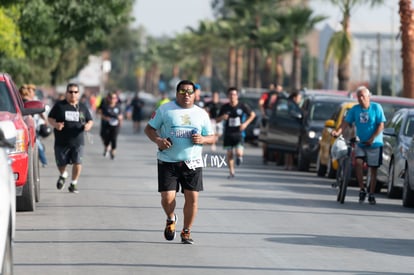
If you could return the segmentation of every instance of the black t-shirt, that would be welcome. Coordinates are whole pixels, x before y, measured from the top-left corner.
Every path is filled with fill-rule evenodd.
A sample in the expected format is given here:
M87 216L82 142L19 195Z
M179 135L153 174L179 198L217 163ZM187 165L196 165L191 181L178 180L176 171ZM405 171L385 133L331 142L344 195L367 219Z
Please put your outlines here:
M121 105L119 104L114 104L116 105L112 107L107 104L102 104L99 109L100 109L102 113L102 118L103 116L111 118L110 119L110 121L102 119L101 124L104 127L109 126L114 127L118 127L120 122L118 118L121 113Z
M250 107L247 104L239 102L236 106L232 106L228 103L222 106L220 110L219 116L223 115L224 114L228 114L229 116L228 120L225 121L224 125L225 135L232 134L241 133L240 128L241 123L243 123L251 113L252 111Z
M219 116L218 115L220 110L221 105L220 103L210 102L206 104L206 109L208 110L210 117L210 118L214 119Z
M83 103L78 103L75 107L65 100L57 102L52 108L48 116L55 119L57 123L58 122L64 122L64 128L60 131L54 128L55 141L55 145L62 146L75 146L84 145L84 125L89 121L93 119L87 107Z

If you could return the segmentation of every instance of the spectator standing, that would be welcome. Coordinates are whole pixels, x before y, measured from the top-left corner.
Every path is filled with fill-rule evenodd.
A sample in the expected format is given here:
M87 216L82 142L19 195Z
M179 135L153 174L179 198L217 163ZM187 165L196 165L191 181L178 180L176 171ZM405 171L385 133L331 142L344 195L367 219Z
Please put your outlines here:
M292 153L285 153L285 170L293 170L294 168L294 154ZM300 103L302 99L302 94L298 91L293 91L289 96L289 100L293 102L295 105L299 106Z
M139 93L137 92L133 98L129 106L132 110L132 114L133 128L134 133L139 133L141 130L141 122L143 118L143 108L145 104L143 100L139 97Z
M71 181L68 191L74 193L78 193L77 183L82 169L82 162L84 150L84 132L88 131L92 128L93 124L92 116L87 107L83 104L79 102L79 85L72 83L68 83L64 99L55 103L50 112L48 117L49 123L54 129L55 141L54 145L55 157L56 162L60 175L57 182L57 189L59 190L63 189L68 173L66 170L67 165L72 165L72 170Z
M230 102L221 107L218 117L216 118L216 122L224 121L224 131L223 146L227 153L228 164L230 173L228 177L230 179L235 176L235 165L234 155L236 155L236 165L240 165L243 160L245 130L250 123L252 122L256 115L247 104L239 102L238 97L238 90L234 86L227 89L227 95Z
M270 115L274 105L276 102L278 95L283 91L283 87L277 83L276 87L272 82L269 86L269 90L261 95L261 96L258 102L258 105L262 115L262 122L261 122L263 127L265 126L264 122L265 123ZM266 164L269 160L270 156L268 156L267 148L267 144L266 143L262 143L262 153L263 163Z
M193 244L194 242L190 234L192 225L198 210L198 203L199 191L203 191L202 168L203 164L202 157L202 144L211 144L214 140L213 132L207 112L194 104L195 96L195 87L193 82L186 80L181 80L176 87L176 99L161 106L156 110L145 128L145 132L149 139L155 143L159 149L157 156L158 162L158 190L161 194L161 204L167 217L166 226L164 232L164 237L170 241L175 238L175 234L177 222L177 216L175 212L176 202L176 194L180 187L183 193L185 201L183 211L184 216L183 227L181 234L181 242L185 244Z
M121 108L121 104L119 103L117 94L114 92L110 92L106 98L105 102L98 107L98 112L101 117L101 130L100 132L104 147L104 151L103 156L106 157L109 153L112 160L116 157L115 156L117 145L117 139L119 132L121 126L123 121L123 117Z
M155 108L156 106L156 109L162 105L171 101L170 100L168 97L168 94L166 93L161 93L161 99L157 102Z
M41 113L38 115L33 115L36 126L36 142L38 149L39 159L42 165L42 167L46 167L48 163L47 156L46 158L45 148L41 141L41 136L39 135L40 125L43 124L48 125L47 117L46 117L45 113ZM30 101L36 99L36 86L33 84L25 84L19 89L20 95L21 95L24 102Z
M216 144L219 138L223 133L223 127L222 123L218 123L217 124L216 119L218 116L221 106L219 92L213 92L212 96L212 100L205 105L205 108L209 115L214 132L215 136L215 138L214 142L211 147L212 151L216 151Z

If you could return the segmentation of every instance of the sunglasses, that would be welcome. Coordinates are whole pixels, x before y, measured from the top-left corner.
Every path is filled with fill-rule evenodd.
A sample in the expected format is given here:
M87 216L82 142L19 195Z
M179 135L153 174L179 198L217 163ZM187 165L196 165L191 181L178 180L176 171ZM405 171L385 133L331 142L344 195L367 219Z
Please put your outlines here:
M66 91L70 94L75 94L79 93L79 91Z
M178 93L182 95L187 94L191 95L194 94L195 91L190 89L185 90L183 89L181 90L179 90Z

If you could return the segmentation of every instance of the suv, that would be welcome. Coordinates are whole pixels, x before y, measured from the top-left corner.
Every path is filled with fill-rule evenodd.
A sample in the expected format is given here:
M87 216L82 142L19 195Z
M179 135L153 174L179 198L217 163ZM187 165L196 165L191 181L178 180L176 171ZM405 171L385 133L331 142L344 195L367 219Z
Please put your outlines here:
M39 101L30 101L24 103L10 75L4 73L0 73L0 121L8 120L12 121L16 130L17 134L14 144L14 148L9 151L9 156L12 160L12 168L16 186L16 209L19 211L35 211L35 202L39 201L40 197L40 183L39 166L38 149L36 145L36 131L33 115L44 112L45 108L44 104Z
M325 93L303 93L303 100L299 107L285 96L280 95L273 107L270 117L264 120L260 132L260 141L266 144L267 150L266 155L273 155L274 152L281 153L293 153L297 156L298 169L302 171L308 171L311 163L316 163L316 157L319 150L319 141L324 123L332 114L335 110L347 97L338 94L336 95Z

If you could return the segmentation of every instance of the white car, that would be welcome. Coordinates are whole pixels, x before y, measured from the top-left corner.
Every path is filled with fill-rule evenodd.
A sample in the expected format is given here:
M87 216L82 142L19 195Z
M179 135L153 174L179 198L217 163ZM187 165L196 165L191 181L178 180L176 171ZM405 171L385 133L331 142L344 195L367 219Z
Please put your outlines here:
M16 204L16 189L13 174L11 167L11 159L8 157L7 150L13 146L16 138L16 130L12 121L0 121L0 201L0 274L5 275L13 274L13 242L15 234Z

